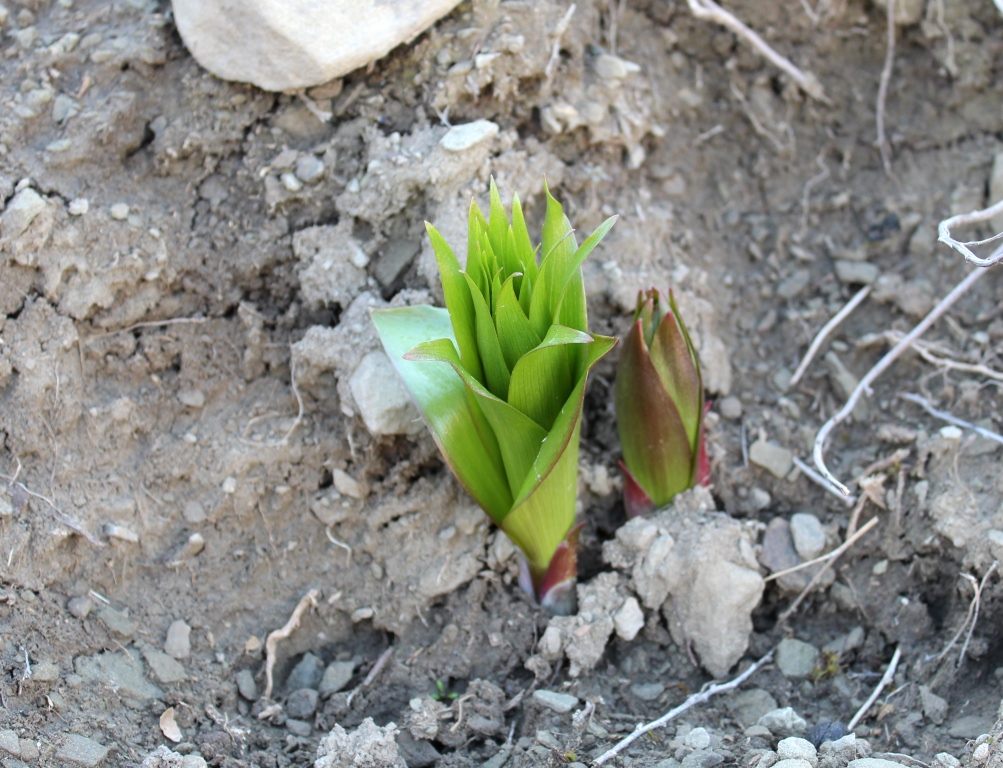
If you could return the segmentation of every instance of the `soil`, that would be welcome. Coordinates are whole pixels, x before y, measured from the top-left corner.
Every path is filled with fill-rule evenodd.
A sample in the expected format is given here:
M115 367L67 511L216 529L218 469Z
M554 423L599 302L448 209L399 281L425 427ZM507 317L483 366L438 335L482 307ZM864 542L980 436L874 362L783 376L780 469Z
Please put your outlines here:
M550 618L518 589L512 552L453 480L427 434L372 436L358 414L347 382L361 359L377 347L367 308L435 299L440 290L421 222L431 220L455 246L462 242L469 198L486 199L488 175L526 202L532 230L540 224L544 175L581 233L615 212L622 218L584 268L594 331L623 335L639 288L674 286L699 341L712 412L713 500L733 518L761 525L805 511L818 516L833 546L844 538L852 510L797 471L779 478L743 459L743 447L761 438L807 459L818 427L844 402L846 381L862 375L890 345L885 330L906 331L967 272L962 259L934 242L938 220L985 205L993 160L1003 152L1003 18L991 3L929 2L918 23L899 27L885 117L892 173L885 172L875 141L875 105L886 46L885 10L862 1L735 0L728 8L823 84L828 102L809 98L735 35L667 0L580 0L559 43L553 33L569 9L563 2L468 1L408 46L309 95L333 119L323 123L301 98L220 81L199 68L181 45L167 5L154 0L15 0L2 27L0 77L0 367L0 725L22 739L3 765L78 765L60 751L72 733L108 747L105 765L138 765L161 744L221 766L310 765L330 728L394 722L413 735L428 714L434 737L410 738L410 765L517 767L594 758L637 724L664 713L710 679L655 610L632 642L613 637L596 667L573 677L560 661L540 680L526 666ZM941 655L973 606L973 586L1003 554L1003 487L998 444L950 429L898 395L915 391L956 416L995 430L1003 423L999 382L1003 343L1003 282L991 272L927 334L937 356L969 367L906 356L881 378L863 409L836 431L827 454L834 473L849 480L902 447L906 454L885 468L859 522L880 519L785 623L777 620L798 592L769 581L739 670L789 636L821 648L859 627L856 646L798 679L770 664L745 686L812 723L851 719L898 647L903 655L894 681L856 731L874 750L914 766L944 752L970 761L975 738L993 728L1003 677L1003 595L998 570L985 581L974 631ZM622 523L610 358L591 377L582 432L582 584L610 570L601 551ZM750 764L749 699L723 696L686 712L676 740L658 731L624 751L620 765L651 766L677 755L691 726L707 727L727 763ZM813 335L862 285L877 278L873 294L839 329L796 388L786 385ZM274 707L263 701L265 641L312 588L320 595L276 653ZM345 687L295 719L294 688L315 688L317 668L348 661ZM594 727L584 730L533 700L536 688L568 693L595 704ZM491 119L500 133L460 154L438 146L449 125ZM170 707L181 737L168 743L160 723Z

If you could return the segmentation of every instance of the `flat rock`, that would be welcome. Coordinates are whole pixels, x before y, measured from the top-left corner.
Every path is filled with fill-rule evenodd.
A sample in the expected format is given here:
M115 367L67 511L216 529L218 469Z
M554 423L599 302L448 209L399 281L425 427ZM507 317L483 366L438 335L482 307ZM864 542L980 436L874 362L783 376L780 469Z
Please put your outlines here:
M784 738L791 736L802 736L805 732L807 725L806 721L802 718L790 707L783 707L763 715L756 724L768 728L775 737Z
M250 669L243 669L238 672L236 676L236 682L238 687L238 691L243 698L249 701L256 701L259 697L256 682L253 674Z
M728 706L733 716L742 724L755 724L764 715L777 709L777 702L768 691L758 688L754 688L739 691L729 698Z
M285 711L289 717L297 719L304 720L312 716L315 712L317 708L318 698L318 692L310 688L304 688L295 691L288 696L285 705Z
M784 477L790 472L793 463L793 453L788 449L764 440L758 440L749 448L749 461L767 470L780 479Z
M974 739L983 734L989 733L992 728L994 723L993 719L976 715L966 715L956 719L949 725L949 735L956 738L970 739Z
M332 0L322 3L302 0L173 0L173 11L176 25L187 48L202 66L223 79L249 82L269 91L293 90L325 83L381 58L397 46L412 39L458 4L458 0Z
M919 689L922 708L924 716L935 724L939 725L945 720L948 710L948 701L932 692L928 686L920 686Z
M482 142L495 136L499 133L499 127L496 123L486 120L478 120L468 123L452 126L442 138L439 143L445 149L452 152L461 152L471 148Z
M321 680L324 671L322 661L316 656L308 651L292 670L286 682L286 691L295 691L306 688L316 689Z
M16 757L20 755L20 740L15 731L10 729L4 729L0 731L0 750Z
M849 762L846 768L901 768L902 764L894 761L880 758L858 758Z
M167 654L156 650L146 649L143 655L153 675L160 683L169 684L180 682L188 678L183 665Z
M811 560L822 554L826 545L826 535L821 523L815 515L808 513L797 513L791 516L790 525L790 530L794 546L801 559L805 561Z
M799 768L813 768L813 764L805 759L797 758L779 759L773 766L773 768Z
M836 260L834 267L837 278L841 282L845 284L858 284L869 285L875 282L879 275L879 270L877 266L868 262L844 260Z
M319 686L319 694L322 698L326 698L344 689L351 679L354 673L355 665L350 661L335 661L328 665L325 670Z
M53 662L47 661L35 664L32 669L32 679L37 682L56 682L59 678L59 666Z
M136 628L136 623L129 618L128 611L120 611L115 609L110 606L105 605L100 608L97 613L98 619L114 634L122 638L131 638L135 634Z
M568 713L579 704L579 699L573 695L541 689L537 689L532 696L533 700L545 707L560 714Z
M46 202L34 189L27 187L16 194L8 204L0 217L0 245L15 239L25 232L32 222L45 208Z
M816 748L812 742L806 739L798 737L788 737L781 740L778 744L776 750L778 757L781 761L794 759L806 761L814 768L817 763L817 752Z
M95 740L76 734L70 734L56 752L55 758L63 764L68 764L85 768L95 768L103 763L108 755L109 749Z
M313 726L309 722L289 717L285 723L286 727L293 735L305 738L311 737L313 730Z
M381 351L375 351L366 355L361 361L349 381L351 392L367 429L374 435L416 434L424 429L424 425L415 406L388 357Z
M188 624L182 620L176 620L169 626L164 647L164 652L175 659L182 659L187 658L190 654L191 649L190 636L191 629Z
M630 687L630 693L643 701L655 701L665 692L665 685L655 682L651 683L639 683L635 684Z
M808 643L792 638L786 638L778 644L775 655L775 660L779 669L784 676L790 678L806 678L812 674L818 661L819 652L816 647Z
M90 681L97 685L115 687L120 695L141 701L164 696L163 691L145 679L142 660L119 652L107 652L89 656L79 656L74 661L75 672L86 681Z

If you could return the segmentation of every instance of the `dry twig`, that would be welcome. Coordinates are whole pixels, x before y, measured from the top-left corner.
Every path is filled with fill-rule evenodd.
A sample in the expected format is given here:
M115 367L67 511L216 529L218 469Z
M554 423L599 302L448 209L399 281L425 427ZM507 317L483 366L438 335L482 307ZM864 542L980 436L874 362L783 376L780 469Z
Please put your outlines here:
M932 364L943 368L982 376L1003 382L1003 373L980 363L965 363L943 355L950 354L950 350L939 344L921 341L913 341L913 348L922 359ZM867 336L868 341L883 337L895 344L902 339L903 335L900 331L888 330L881 334Z
M296 382L295 359L293 355L290 359L290 366L291 388L298 405L298 409L295 419L282 438L276 441L252 441L244 438L251 425L257 422L280 414L267 414L250 419L246 425L239 440L246 445L257 447L279 447L285 445L301 423L304 415L305 409L304 403Z
M946 296L897 344L877 362L860 381L847 400L843 407L822 426L816 436L813 452L813 458L816 466L823 476L845 495L849 495L849 489L836 478L827 467L824 459L825 443L832 430L850 415L861 397L868 392L872 383L918 338L924 333L963 295L985 274L985 270L977 269L970 273Z
M825 324L815 337L805 355L791 379L787 388L789 390L796 386L812 361L828 337L870 293L872 287L868 285L859 290L844 307Z
M1003 214L1003 199L988 208L954 216L940 222L938 229L938 240L964 255L967 261L978 267L987 267L999 263L1003 258L1003 246L998 247L990 256L984 259L977 256L970 250L970 246L984 245L995 241L1003 237L1003 232L983 240L977 241L960 242L951 236L951 228L958 226L983 222Z
M883 167L887 175L892 175L888 141L885 132L885 110L888 88L893 68L894 62L896 27L895 22L895 0L887 0L887 37L886 54L883 68L881 73L876 106L876 121L877 143L881 157Z
M960 428L970 429L985 438L1001 443L1003 443L1003 436L997 433L953 416L951 413L934 408L930 402L924 398L918 395L910 393L900 395L901 398L917 404L924 408L926 411L936 418L940 419Z
M858 499L854 496L845 497L826 480L797 456L793 456L793 462L798 469L807 477L821 487L825 491L838 498L848 506L852 506Z
M869 697L856 713L847 726L847 731L852 732L856 726L866 715L868 711L878 698L883 689L892 681L901 657L901 646L897 646L889 665L875 689Z
M577 7L573 2L568 8L565 14L556 26L553 35L554 40L550 58L545 68L545 78L549 81L552 76L560 56L560 48L562 38L568 27Z
M346 700L346 707L350 707L353 700L357 692L369 686L375 679L390 658L393 652L393 647L391 646L384 651L377 660L374 665L361 684L352 690Z
M818 583L822 577L833 565L837 559L859 539L878 523L878 518L873 518L852 535L836 549L819 559L824 560L825 564L812 578L806 586L792 603L778 618L778 623L783 624L793 613L804 599ZM803 566L813 564L813 560L801 565Z
M156 321L145 321L136 323L123 328L108 331L89 336L82 340L86 343L98 339L105 338L116 334L130 332L141 328L166 326L184 324L203 324L211 318L195 317L184 317L182 318L175 318Z
M981 581L977 582L975 578L969 574L964 573L959 574L973 585L974 595L965 618L955 634L941 653L934 657L935 662L942 660L950 651L960 638L966 627L969 629L955 668L960 668L977 621L981 602L981 594L991 574L999 567L999 561L994 561L984 575Z
M270 699L273 688L273 670L275 662L276 646L280 640L288 638L299 625L303 613L310 607L317 607L317 600L320 595L320 590L315 588L311 590L298 602L286 624L281 628L270 633L265 641L266 659L265 671L266 685L263 696L264 699Z
M687 0L688 5L694 16L700 19L712 21L726 28L747 42L773 64L784 72L810 97L827 104L831 104L820 83L813 74L803 72L787 59L778 53L760 36L736 17L712 0Z
M646 724L638 724L634 731L593 761L592 766L599 766L616 756L642 735L658 728L664 727L667 723L694 706L706 702L715 695L735 689L754 674L772 658L774 651L771 651L754 663L744 672L729 682L710 685L699 692L688 697L684 702L656 720Z
M13 476L0 474L0 479L8 481L8 488L16 487L29 496L40 500L46 503L49 515L58 522L83 537L96 548L104 548L104 544L81 525L64 514L50 498L30 490L27 486L16 479L19 475L21 470L21 461L15 457L18 465Z
M763 579L767 582L780 578L784 576L821 563L827 562L836 558L877 523L877 518L873 518L862 529L851 536L846 542L830 552L786 569L772 573Z

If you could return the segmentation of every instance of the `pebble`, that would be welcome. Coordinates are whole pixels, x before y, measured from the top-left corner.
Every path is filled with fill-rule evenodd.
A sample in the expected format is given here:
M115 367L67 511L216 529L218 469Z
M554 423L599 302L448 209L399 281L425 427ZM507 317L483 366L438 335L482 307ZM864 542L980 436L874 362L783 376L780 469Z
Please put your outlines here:
M20 741L16 732L10 729L0 730L0 749L16 757L20 755Z
M961 768L961 762L954 756L949 753L943 752L935 755L934 757L933 764L939 768Z
M736 420L740 419L743 413L743 406L741 400L737 397L733 396L729 396L722 399L718 404L718 411L722 417L731 420Z
M97 618L113 633L123 638L131 638L135 633L137 627L136 623L129 618L127 611L118 611L110 606L104 605L97 611Z
M769 692L760 688L752 688L750 689L742 690L732 695L729 700L729 709L736 720L743 724L753 724L766 714L777 709L777 702Z
M350 390L367 429L375 435L417 434L423 430L424 426L415 406L392 364L383 351L373 351L365 356L351 376L349 382Z
M355 665L350 661L336 661L328 665L325 670L319 686L319 694L322 698L326 698L344 689L350 681L354 673Z
M786 638L778 644L775 655L775 661L781 673L787 678L808 678L814 670L818 660L819 652L816 647L808 643L792 638Z
M949 728L949 735L956 738L970 739L974 739L982 734L990 731L993 725L993 719L982 717L975 715L967 715L958 718L952 722Z
M972 761L980 763L984 762L989 758L990 750L988 742L984 742L978 745L972 752Z
M20 757L27 761L35 761L40 755L40 751L36 742L30 739L20 739Z
M755 510L760 511L768 508L772 502L772 497L770 493L764 489L757 487L753 487L749 492L749 500Z
M777 754L780 760L796 759L806 761L814 768L817 764L817 751L815 745L810 741L806 739L798 737L787 737L779 742L776 749Z
M84 597L76 597L70 599L67 604L67 609L75 618L82 619L86 618L94 607L94 603L91 599Z
M848 653L861 647L865 638L865 633L863 627L857 626L850 630L850 632L837 638L823 647L823 650L841 655Z
M303 187L302 183L293 172L285 172L280 175L280 180L283 186L287 191L295 193L300 191Z
M205 510L201 503L195 500L190 500L185 503L182 514L185 521L191 524L198 524L204 522L207 518Z
M362 485L356 480L339 468L335 468L332 473L333 483L336 490L341 494L356 499L362 499L364 495L364 491Z
M0 244L14 240L24 233L37 216L45 209L46 202L33 188L27 187L20 190L8 204L0 217Z
M253 672L249 669L241 669L236 676L236 681L239 694L245 699L249 701L256 701L259 697L258 691Z
M317 689L324 672L322 660L308 651L292 670L286 682L286 690L293 691L306 688Z
M944 722L948 711L948 701L932 692L928 686L921 685L919 688L921 704L924 716L934 723L938 725Z
M807 740L817 749L825 742L836 742L849 734L846 728L840 721L822 721L812 726L808 731L806 735Z
M613 617L614 626L617 636L628 642L634 639L645 624L645 617L639 603L635 597L631 596L626 599L623 605Z
M194 408L202 408L205 403L205 395L203 391L196 389L183 389L178 392L177 397L180 403L186 406Z
M89 200L86 198L76 198L69 203L68 210L69 215L74 216L82 216L89 212Z
M843 260L837 260L834 265L835 272L838 280L845 284L856 284L869 285L875 282L880 274L877 266L867 262Z
M64 764L69 764L83 768L94 768L104 762L108 755L109 749L99 742L77 734L70 734L56 752L55 756L56 762L60 761Z
M53 662L49 661L44 661L34 665L32 669L32 679L38 682L56 682L59 678L59 666Z
M814 764L804 759L798 758L789 758L785 759L781 759L773 764L772 768L814 768Z
M163 696L163 690L148 681L144 675L144 666L141 659L135 656L117 652L105 652L90 656L79 656L74 661L75 672L85 682L89 681L96 685L114 687L122 697L143 701ZM68 675L67 684L71 683Z
M184 667L176 660L165 653L148 648L144 653L144 657L148 664L153 675L160 683L171 684L184 681L187 677Z
M294 735L304 738L307 738L311 736L313 731L313 727L311 723L293 718L288 718L285 723L286 728Z
M680 764L680 768L712 768L723 763L724 758L715 752L708 750L695 750L684 757Z
M477 120L468 123L452 126L440 140L440 145L449 152L463 152L498 134L500 128L496 123L486 120Z
M325 169L325 164L321 159L312 154L301 155L296 161L295 168L295 174L298 179L307 185L317 181L324 175Z
M660 683L654 682L652 683L641 683L635 684L630 687L631 694L644 701L654 701L658 699L665 690L665 686Z
M314 714L317 708L318 698L318 691L311 688L304 688L295 691L288 696L285 705L285 710L288 716L295 719L304 720Z
M175 659L182 659L186 658L190 655L191 647L190 637L191 629L189 625L182 620L176 620L169 626L164 647L164 652Z
M593 64L594 70L599 77L605 80L623 80L632 72L639 71L639 67L635 64L627 61L617 56L603 53L596 57Z
M849 762L846 768L901 768L902 764L894 761L880 758L858 758Z
M689 731L684 739L684 746L697 750L706 750L710 745L711 741L710 736L706 729L701 727L696 727Z
M122 221L127 219L130 211L130 206L125 203L117 203L110 206L109 213L112 218L116 220Z
M783 707L763 715L756 723L767 728L775 737L784 738L791 736L800 736L804 734L807 727L807 722L793 711L792 707Z
M791 451L779 445L759 439L749 448L749 461L767 470L780 479L784 477L790 472L793 463L793 455Z
M815 515L808 513L797 513L791 516L790 525L790 530L795 549L802 560L807 561L819 556L824 551L826 544L826 535L821 523Z
M532 696L533 700L539 704L551 710L560 714L564 714L569 712L575 707L579 705L579 699L573 695L551 691L543 689L537 689Z

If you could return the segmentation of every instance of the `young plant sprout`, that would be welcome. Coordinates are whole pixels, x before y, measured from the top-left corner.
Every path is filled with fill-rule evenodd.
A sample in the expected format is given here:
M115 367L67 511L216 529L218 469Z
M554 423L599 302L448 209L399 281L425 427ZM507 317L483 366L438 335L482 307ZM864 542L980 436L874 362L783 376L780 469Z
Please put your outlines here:
M446 308L418 306L373 311L372 316L382 343L421 412L445 460L461 484L523 553L522 586L556 614L573 611L579 527L574 525L580 427L587 374L618 340L589 333L581 264L614 224L616 217L608 219L578 247L568 218L545 186L547 205L538 264L518 196L513 197L511 223L492 179L489 220L473 201L470 208L466 267L462 268L450 247L432 225L426 224L441 276Z
M626 338L617 369L615 400L618 430L624 458L621 464L624 475L624 504L629 517L644 515L668 503L674 495L695 485L709 483L709 466L704 441L704 395L699 363L695 349L670 291L668 299L656 289L639 292L633 324Z

